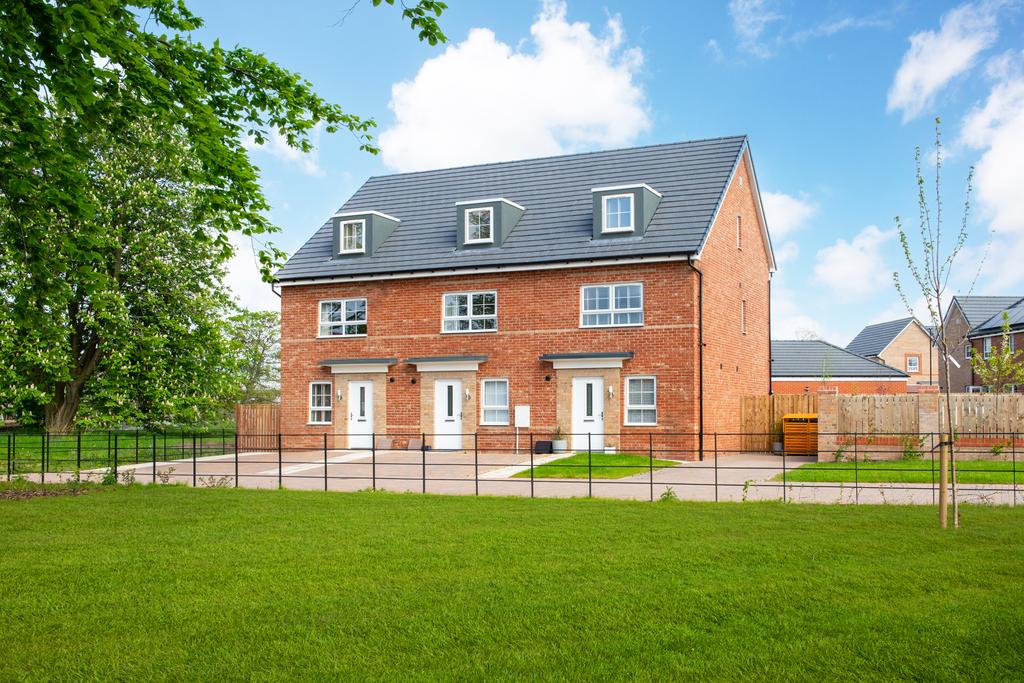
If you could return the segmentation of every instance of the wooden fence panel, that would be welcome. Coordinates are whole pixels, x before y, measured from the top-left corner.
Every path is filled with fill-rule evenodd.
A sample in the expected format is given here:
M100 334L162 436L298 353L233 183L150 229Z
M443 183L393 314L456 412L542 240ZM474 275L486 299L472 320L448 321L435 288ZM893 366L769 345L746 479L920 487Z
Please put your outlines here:
M236 419L236 430L240 450L266 450L276 448L277 440L277 435L280 430L280 406L276 404L238 404L235 409Z
M950 394L953 427L957 434L962 435L969 434L1024 433L1024 395L1018 394ZM945 402L941 402L940 423L945 429L946 421Z
M749 396L741 398L741 422L743 435L741 439L742 450L764 452L771 451L773 442L781 440L781 421L783 416L790 413L817 413L818 405L818 394L776 394L772 395Z
M919 404L917 395L840 395L838 399L839 416L838 421L838 432L845 434L886 434L917 433L919 429Z

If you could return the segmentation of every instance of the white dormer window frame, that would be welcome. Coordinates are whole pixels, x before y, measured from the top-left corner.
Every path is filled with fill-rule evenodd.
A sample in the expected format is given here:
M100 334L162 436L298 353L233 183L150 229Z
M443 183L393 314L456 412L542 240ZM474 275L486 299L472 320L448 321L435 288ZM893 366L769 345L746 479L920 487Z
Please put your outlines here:
M463 216L465 220L464 231L464 244L488 244L494 242L494 210L492 206L466 208ZM488 217L487 221L488 235L486 238L471 238L471 229L470 216L474 213L486 213Z
M365 253L366 249L366 223L365 219L356 219L354 220L342 220L339 226L339 254L350 254ZM347 247L347 242L346 227L354 225L358 225L358 246Z
M622 193L606 195L602 197L602 233L614 233L635 232L635 197L633 193ZM621 225L613 227L609 227L608 223L609 209L609 200L628 199L629 203L629 224L625 226ZM621 211L615 214L621 214Z

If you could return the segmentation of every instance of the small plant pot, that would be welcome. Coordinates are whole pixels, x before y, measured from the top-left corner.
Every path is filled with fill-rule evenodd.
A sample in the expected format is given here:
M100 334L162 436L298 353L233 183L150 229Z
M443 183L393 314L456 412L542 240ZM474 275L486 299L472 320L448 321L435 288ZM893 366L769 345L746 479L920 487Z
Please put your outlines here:
M568 448L568 441L563 439L561 440L556 439L552 441L553 451L556 453L560 453L565 452Z

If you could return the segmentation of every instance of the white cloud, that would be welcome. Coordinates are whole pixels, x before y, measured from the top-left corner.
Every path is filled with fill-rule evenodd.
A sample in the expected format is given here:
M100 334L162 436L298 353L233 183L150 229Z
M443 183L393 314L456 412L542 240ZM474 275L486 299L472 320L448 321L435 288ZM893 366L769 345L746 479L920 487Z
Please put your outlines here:
M263 282L252 240L245 236L234 233L229 237L235 252L228 264L225 282L234 295L240 306L253 310L280 310L280 299L271 289L270 284Z
M390 104L397 122L379 136L383 161L391 168L402 171L566 153L598 147L627 146L650 127L643 89L636 80L644 59L640 49L625 47L622 23L618 17L609 18L604 35L595 35L588 23L567 21L565 3L547 0L530 30L532 39L516 49L497 40L493 31L485 28L472 29L465 41L449 46L442 55L425 61L414 79L393 84Z
M781 268L785 264L793 261L799 256L799 246L797 242L789 241L782 244L774 248L774 252L777 266Z
M764 32L771 24L780 20L782 16L771 8L768 0L730 0L729 9L735 31L743 50L761 58L767 58L772 56L773 52L763 41Z
M271 130L263 144L258 144L252 136L246 137L243 141L243 145L247 150L265 153L289 164L298 165L305 174L313 176L321 176L325 174L319 163L319 153L318 144L320 132L319 124L312 130L311 139L313 146L311 151L307 153L288 145L286 138L276 130Z
M835 343L834 332L824 326L820 319L811 316L807 313L808 308L803 294L780 286L772 286L771 319L771 339L823 339Z
M783 193L771 192L762 192L761 196L770 232L773 237L784 237L802 227L809 218L816 214L818 206L805 197L797 197Z
M720 63L725 60L724 54L716 39L713 38L708 40L705 46L708 52L711 54L715 61Z
M953 79L969 70L976 62L978 55L995 41L997 34L996 10L1004 3L995 0L963 4L942 16L939 31L922 31L910 36L910 47L904 56L888 94L887 111L902 110L904 122L913 119L931 106L938 91Z
M829 288L843 300L863 299L892 288L891 269L887 267L882 251L883 247L897 236L895 230L882 230L873 225L865 228L850 241L840 238L832 245L818 251L814 274L816 280Z

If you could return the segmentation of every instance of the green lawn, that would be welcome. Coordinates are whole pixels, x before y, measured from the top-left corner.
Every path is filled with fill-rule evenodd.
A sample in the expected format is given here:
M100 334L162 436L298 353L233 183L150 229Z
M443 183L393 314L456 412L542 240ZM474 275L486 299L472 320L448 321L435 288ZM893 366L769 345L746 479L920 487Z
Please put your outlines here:
M923 507L681 503L453 497L372 493L354 494L135 486L66 497L0 502L3 550L0 554L0 679L269 680L632 679L799 680L1012 680L1020 677L1024 660L1024 509L964 506L962 530L937 530L935 509Z
M595 479L617 479L649 471L651 466L650 456L627 453L617 453L611 454L600 452L589 453L579 452L532 468L534 478L562 478L585 479L591 476ZM658 459L653 459L654 470L675 465L673 461ZM530 478L530 471L526 470L512 476L519 478Z
M786 472L786 482L843 482L886 483L931 483L938 480L940 470L937 461L929 460L870 461L866 462L810 463ZM1006 461L978 460L957 461L957 481L964 483L995 484L1014 484L1014 463ZM1024 463L1017 463L1016 483L1024 485ZM773 477L780 482L783 478L781 474Z

